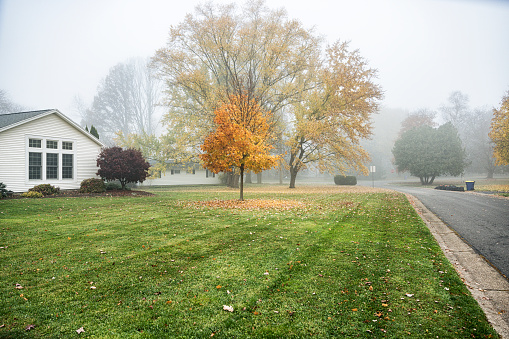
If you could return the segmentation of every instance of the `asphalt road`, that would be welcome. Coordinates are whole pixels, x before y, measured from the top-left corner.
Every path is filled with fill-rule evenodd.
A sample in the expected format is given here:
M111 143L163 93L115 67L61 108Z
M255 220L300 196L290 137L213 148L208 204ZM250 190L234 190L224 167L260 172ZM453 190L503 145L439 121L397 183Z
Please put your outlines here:
M509 280L509 199L498 198L492 195L468 192L445 191L428 188L408 187L382 182L375 182L375 187L383 187L410 194L414 196L451 228L467 243L487 260Z

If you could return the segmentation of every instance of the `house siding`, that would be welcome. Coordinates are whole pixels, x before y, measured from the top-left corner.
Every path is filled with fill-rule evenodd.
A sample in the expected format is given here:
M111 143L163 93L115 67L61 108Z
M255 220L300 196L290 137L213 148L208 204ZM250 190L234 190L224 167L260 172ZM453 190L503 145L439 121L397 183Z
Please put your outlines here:
M213 184L220 184L219 175L212 176L212 173L210 173L208 178L205 170L201 169L195 171L195 174L188 173L184 170L177 174L171 174L171 170L168 170L164 173L162 173L161 178L147 179L139 186L180 185L190 185Z
M50 114L12 128L0 133L0 181L7 185L7 189L17 192L24 192L38 184L47 183L60 187L62 189L75 189L79 187L82 180L95 177L97 172L96 159L101 150L101 146L88 137L88 136L61 118L56 114ZM27 143L30 137L38 138L61 139L73 141L74 145L74 174L73 179L69 179L57 180L53 179L45 180L28 180L27 164L28 160L27 152L28 148Z

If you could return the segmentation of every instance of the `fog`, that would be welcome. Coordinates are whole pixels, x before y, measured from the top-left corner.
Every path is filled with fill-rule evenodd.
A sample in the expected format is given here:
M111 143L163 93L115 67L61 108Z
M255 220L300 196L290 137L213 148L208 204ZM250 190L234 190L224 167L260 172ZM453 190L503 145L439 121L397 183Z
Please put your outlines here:
M400 128L400 122L411 113L423 108L439 112L452 92L458 91L468 97L469 110L481 112L498 106L503 95L509 88L509 1L441 0L386 0L335 1L319 0L267 0L266 5L273 9L285 7L289 18L297 19L320 35L330 44L337 40L350 41L350 47L359 50L371 67L378 69L378 82L385 92L381 113L374 117L375 126L373 139L364 143L374 158L387 171L393 170L390 151ZM154 55L156 50L165 46L170 26L176 26L202 2L195 0L178 2L162 0L98 0L78 1L56 0L0 0L0 90L5 91L12 102L30 110L56 108L79 123L81 118L76 101L78 97L82 107L90 107L102 81L114 66L134 59L143 60ZM215 3L231 3L231 0L216 0ZM245 1L233 1L240 7Z
M371 66L379 70L379 82L385 90L384 106L412 110L424 107L436 107L445 102L451 91L461 91L469 96L472 106L496 106L509 85L509 1L436 1L428 0L406 1L325 1L270 0L265 3L272 8L286 7L289 17L298 19L307 27L313 27L331 43L338 39L351 41L351 47L358 48ZM114 65L132 58L153 56L155 50L164 46L170 26L179 24L186 14L192 12L199 1L129 0L99 0L77 1L55 0L2 0L0 4L0 89L6 91L12 101L30 109L56 108L77 120L73 97L78 96L88 105L92 101L100 82ZM231 3L222 0L215 3Z

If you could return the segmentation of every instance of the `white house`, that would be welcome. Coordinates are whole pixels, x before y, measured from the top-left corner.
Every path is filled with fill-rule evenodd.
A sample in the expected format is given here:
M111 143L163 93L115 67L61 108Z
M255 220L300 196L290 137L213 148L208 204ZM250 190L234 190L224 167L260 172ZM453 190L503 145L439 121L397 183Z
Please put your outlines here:
M185 165L177 164L171 161L167 161L167 170L159 175L157 178L146 179L140 186L152 186L183 185L191 185L214 184L220 184L219 176L205 169L199 164L191 164ZM154 166L154 163L150 164Z
M7 189L17 192L24 192L37 185L45 183L60 187L62 189L78 189L82 180L89 178L95 178L97 170L96 160L104 144L56 109L45 110L4 114L0 114L0 181L7 185Z

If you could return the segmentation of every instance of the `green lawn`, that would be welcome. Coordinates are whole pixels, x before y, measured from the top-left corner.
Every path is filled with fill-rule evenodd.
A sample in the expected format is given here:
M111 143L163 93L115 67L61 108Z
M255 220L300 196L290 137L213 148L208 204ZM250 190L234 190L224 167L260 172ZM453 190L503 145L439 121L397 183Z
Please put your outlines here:
M235 202L239 192L220 187L157 189L152 197L53 198L39 199L0 200L0 338L59 338L64 337L121 338L204 337L238 338L339 337L384 338L499 338L423 223L402 194L381 191L373 192L366 188L312 187L290 190L285 187L261 186L245 189L246 203ZM223 309L223 305L234 307L232 312Z

